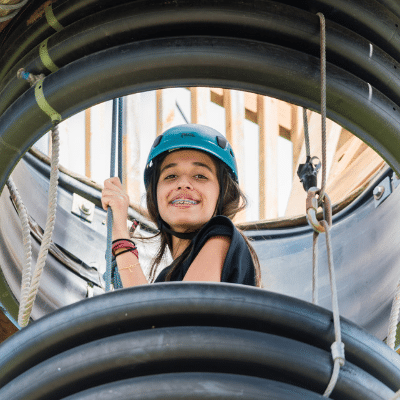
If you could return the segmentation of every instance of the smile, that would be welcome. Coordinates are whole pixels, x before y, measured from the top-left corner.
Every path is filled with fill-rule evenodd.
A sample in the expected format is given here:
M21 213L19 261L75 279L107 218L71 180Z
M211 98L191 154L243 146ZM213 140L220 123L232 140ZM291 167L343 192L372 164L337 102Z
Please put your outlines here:
M172 201L172 204L187 205L194 205L198 204L198 201L191 200L187 199L177 199Z

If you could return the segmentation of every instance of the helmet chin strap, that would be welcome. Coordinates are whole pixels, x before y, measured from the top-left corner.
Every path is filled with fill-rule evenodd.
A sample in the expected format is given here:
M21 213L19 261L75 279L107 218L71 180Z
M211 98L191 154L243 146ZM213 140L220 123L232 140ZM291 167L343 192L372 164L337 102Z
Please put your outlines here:
M169 225L162 220L160 216L158 216L157 221L158 229L161 231L165 231L170 234L181 239L185 239L192 240L196 235L198 231L190 232L177 232L171 229L170 229Z

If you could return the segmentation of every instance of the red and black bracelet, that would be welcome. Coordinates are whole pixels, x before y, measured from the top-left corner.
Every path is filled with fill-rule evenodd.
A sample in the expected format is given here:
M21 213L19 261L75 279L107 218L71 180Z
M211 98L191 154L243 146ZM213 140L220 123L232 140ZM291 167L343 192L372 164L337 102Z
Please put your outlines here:
M138 255L137 249L135 244L132 240L128 239L117 239L112 242L112 253L114 257L115 257L128 251L129 251L133 252L137 257ZM115 252L120 249L126 249L126 251L120 252L117 255Z

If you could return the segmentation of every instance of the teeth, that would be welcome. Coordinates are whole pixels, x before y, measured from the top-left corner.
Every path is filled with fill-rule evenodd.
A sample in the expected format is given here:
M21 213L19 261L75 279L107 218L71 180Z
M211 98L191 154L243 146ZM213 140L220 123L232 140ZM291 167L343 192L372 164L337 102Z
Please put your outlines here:
M193 204L193 205L197 204L197 202L192 200L184 199L186 200L182 199L176 199L178 200L174 200L173 199L172 204Z

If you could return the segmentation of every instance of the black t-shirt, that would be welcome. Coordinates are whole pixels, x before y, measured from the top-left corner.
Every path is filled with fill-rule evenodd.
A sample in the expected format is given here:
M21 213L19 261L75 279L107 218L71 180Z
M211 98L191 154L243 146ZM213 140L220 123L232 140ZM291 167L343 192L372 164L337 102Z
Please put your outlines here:
M193 239L193 248L187 259L177 267L171 276L171 281L182 281L190 266L208 239L215 236L227 236L231 237L231 243L226 256L221 275L221 282L237 283L256 286L255 269L248 246L242 236L229 218L222 216L215 216L206 224L205 224ZM171 266L168 266L160 272L155 282L164 282L167 274Z

